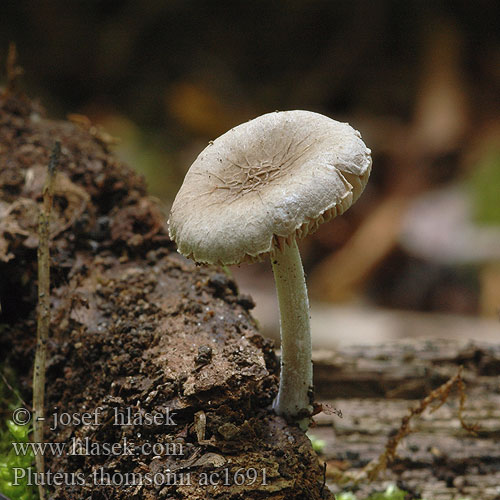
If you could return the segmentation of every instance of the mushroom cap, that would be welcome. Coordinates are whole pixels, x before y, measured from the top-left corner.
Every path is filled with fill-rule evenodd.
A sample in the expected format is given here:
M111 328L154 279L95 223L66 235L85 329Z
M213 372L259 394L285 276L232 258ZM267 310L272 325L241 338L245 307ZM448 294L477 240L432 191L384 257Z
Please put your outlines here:
M227 265L258 260L295 238L301 238L316 230L320 224L344 212L358 199L366 184L371 168L370 150L364 144L359 133L350 126L314 112L296 110L268 113L233 128L208 145L200 154L190 168L174 201L169 220L169 236L176 242L180 253L198 262Z

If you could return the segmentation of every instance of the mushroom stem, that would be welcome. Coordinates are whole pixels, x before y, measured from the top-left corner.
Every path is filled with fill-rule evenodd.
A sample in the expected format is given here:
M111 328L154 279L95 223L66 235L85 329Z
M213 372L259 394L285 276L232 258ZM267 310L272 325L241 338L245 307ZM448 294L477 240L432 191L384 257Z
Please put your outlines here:
M279 391L273 406L276 413L290 420L297 420L302 430L307 430L312 410L311 400L312 384L312 354L309 309L309 304L303 268L297 244L294 238L290 245L284 244L281 249L276 248L271 258L272 266L276 285L280 314L281 352L281 371Z

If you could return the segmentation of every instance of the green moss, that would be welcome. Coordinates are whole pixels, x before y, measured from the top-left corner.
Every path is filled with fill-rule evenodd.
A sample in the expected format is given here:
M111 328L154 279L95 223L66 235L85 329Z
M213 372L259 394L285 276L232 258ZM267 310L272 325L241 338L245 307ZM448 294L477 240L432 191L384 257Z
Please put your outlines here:
M26 469L33 467L34 457L33 451L30 449L25 453L16 453L12 443L29 443L29 435L32 429L29 425L24 426L16 425L12 420L8 419L14 409L22 405L18 398L1 378L0 380L1 412L4 417L0 422L0 492L8 497L12 500L34 500L38 498L38 493L36 487L28 484L26 479L19 479L15 485L15 469L20 468ZM15 381L12 381L13 375L5 369L1 369L2 373L7 373L6 378L9 378L9 385L14 385Z
M371 495L367 498L359 498L351 492L344 492L336 495L336 500L405 500L407 493L401 490L394 485L389 485L385 491L379 493L375 493Z

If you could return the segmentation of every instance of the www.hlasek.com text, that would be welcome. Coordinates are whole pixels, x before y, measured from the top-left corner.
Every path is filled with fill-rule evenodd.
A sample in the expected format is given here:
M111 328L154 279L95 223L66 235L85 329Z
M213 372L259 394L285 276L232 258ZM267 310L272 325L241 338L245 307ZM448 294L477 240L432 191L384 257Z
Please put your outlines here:
M89 437L81 438L72 437L69 442L13 442L12 445L16 455L25 455L31 451L34 455L55 455L60 456L64 454L71 456L97 456L101 455L108 456L136 456L140 455L155 456L180 456L184 455L184 450L183 443L175 441L157 442L147 442L136 445L125 437L122 441L110 443L104 442L92 441Z

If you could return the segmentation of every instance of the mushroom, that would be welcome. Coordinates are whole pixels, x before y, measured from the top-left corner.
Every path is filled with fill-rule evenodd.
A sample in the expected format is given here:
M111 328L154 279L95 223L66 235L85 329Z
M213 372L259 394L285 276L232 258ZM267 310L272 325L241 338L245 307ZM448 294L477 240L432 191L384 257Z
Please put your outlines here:
M177 243L179 252L199 263L229 265L257 261L268 255L271 259L279 303L281 338L281 371L279 391L273 405L275 412L290 421L296 421L306 431L312 411L312 369L309 306L304 274L296 241L315 231L319 225L343 213L357 200L366 185L371 169L370 151L363 142L359 133L350 126L314 112L294 110L266 114L233 128L208 145L191 166L173 203L169 220L169 236Z

